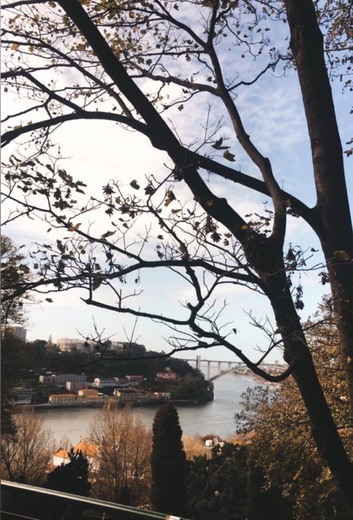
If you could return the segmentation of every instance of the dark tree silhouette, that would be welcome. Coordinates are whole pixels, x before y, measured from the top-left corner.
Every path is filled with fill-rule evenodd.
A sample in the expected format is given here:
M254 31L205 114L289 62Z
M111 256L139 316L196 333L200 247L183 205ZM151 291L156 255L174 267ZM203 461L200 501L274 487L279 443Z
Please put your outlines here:
M22 342L11 333L9 332L4 334L4 336L1 341L1 430L2 434L15 434L15 424L13 419L14 407L14 401L15 393L14 388L19 379L18 368L19 364L18 361L19 355L18 355Z
M89 471L89 464L86 456L80 452L75 453L72 448L69 453L70 461L68 464L63 464L57 467L47 475L47 487L56 490L66 492L77 495L85 496L89 496L90 488L91 486L88 479Z
M226 518L231 519L245 519L246 502L247 460L247 451L245 447L240 447L226 442L222 447L218 445L212 451L212 456L209 460L206 456L196 458L188 464L187 488L189 499L189 507L192 518L196 520L200 519L219 520Z
M151 460L152 476L152 484L151 497L154 508L158 511L170 514L182 516L186 516L186 492L185 483L186 459L182 441L182 431L179 422L178 414L176 409L170 402L157 409L153 424L153 443Z

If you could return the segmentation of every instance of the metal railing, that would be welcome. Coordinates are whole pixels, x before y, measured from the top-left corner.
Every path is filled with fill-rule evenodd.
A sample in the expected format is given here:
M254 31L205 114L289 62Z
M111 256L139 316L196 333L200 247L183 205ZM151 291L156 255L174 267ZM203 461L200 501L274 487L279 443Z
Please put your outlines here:
M107 520L187 520L183 518L109 502L88 497L84 497L67 493L4 480L1 480L1 520L78 520L82 519Z

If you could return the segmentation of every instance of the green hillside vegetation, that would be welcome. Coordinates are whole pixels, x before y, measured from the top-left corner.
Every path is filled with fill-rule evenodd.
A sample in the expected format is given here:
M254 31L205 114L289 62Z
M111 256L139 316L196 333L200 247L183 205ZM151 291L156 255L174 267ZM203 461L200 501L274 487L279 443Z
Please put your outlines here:
M36 402L46 402L48 396L59 392L55 385L43 385L39 383L39 375L49 372L56 374L65 373L87 374L87 381L91 382L95 378L121 378L127 375L140 375L144 377L143 388L150 391L169 392L172 399L182 400L187 399L208 400L213 398L212 384L207 382L203 374L182 360L169 358L159 353L147 350L143 345L133 344L125 348L116 357L98 358L94 352L62 352L55 348L47 349L45 340L38 340L27 343L20 342L18 349L17 370L18 377L16 383L33 388ZM178 376L173 380L156 380L156 374L166 372L173 372Z

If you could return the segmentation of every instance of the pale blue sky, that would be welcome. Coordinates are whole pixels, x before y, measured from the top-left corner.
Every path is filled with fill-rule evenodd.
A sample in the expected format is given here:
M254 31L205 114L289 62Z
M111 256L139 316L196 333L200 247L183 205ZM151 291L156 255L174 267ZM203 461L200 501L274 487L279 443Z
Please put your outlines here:
M310 152L296 75L291 71L287 77L275 78L271 72L251 89L243 88L239 90L237 102L247 130L262 153L269 156L277 179L281 186L310 205L314 203L314 187L311 173ZM146 138L135 133L124 131L115 124L102 122L67 123L57 131L56 140L60 142L63 156L70 157L61 164L75 179L81 179L89 185L89 193L94 194L112 178L119 177L126 186L134 179L143 181L145 175L162 173L170 162L166 155L153 149ZM28 306L28 340L47 339L51 334L54 341L61 337L87 336L94 332L93 321L104 335L118 341L134 340L153 350L161 351L169 348L165 340L170 331L163 325L140 319L135 325L135 318L89 307L82 302L80 291L53 295L54 303L37 302ZM259 318L271 317L271 310L266 300L253 292L240 288L219 294L221 302L225 297L229 305L225 313L224 321L233 321L237 332L233 344L256 359L254 348L268 345L263 333L249 324L249 317L245 314L251 311ZM180 312L179 301L185 301L190 297L188 290L169 274L150 273L141 273L141 288L145 289L140 299L141 309L154 310L175 315ZM262 210L265 197L234 186L229 192L229 185L212 176L211 186L217 186L217 194L225 196L233 203L242 215ZM187 141L200 134L201 117L207 109L206 98L200 95L187 110L171 113L179 134ZM47 225L27 219L15 222L2 231L17 244L53 239L54 233L46 234ZM315 311L325 289L320 285L317 272L303 274L301 281L304 287L305 308L301 315L304 319ZM304 248L319 248L318 241L306 224L296 219L290 219L287 243L299 244ZM352 136L348 95L341 96L341 84L335 87L335 101L343 144ZM226 137L237 160L235 167L246 173L258 174L238 145L227 120L220 133ZM223 349L218 348L205 354L208 359L234 359L234 355ZM351 198L353 193L352 176L352 159L346 161L347 182ZM189 197L186 188L180 184L176 188L180 197ZM4 158L15 149L11 146L5 150ZM316 255L312 262L320 262L320 255ZM270 359L282 359L279 352ZM135 327L135 335L130 337Z

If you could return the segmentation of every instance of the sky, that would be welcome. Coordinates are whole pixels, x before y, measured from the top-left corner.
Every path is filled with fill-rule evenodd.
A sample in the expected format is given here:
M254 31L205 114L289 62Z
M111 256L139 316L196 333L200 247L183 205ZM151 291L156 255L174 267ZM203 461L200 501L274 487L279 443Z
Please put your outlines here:
M286 77L275 78L271 72L250 90L246 88L239 88L237 103L248 132L264 154L270 157L275 175L281 187L311 205L315 202L310 160L310 151L297 79L291 70ZM77 122L65 124L56 132L55 139L61 146L64 168L77 179L81 179L89 185L90 194L97 193L111 178L119 178L127 187L133 178L143 183L146 175L164 173L171 164L166 154L152 148L148 139L134 132L128 132L109 122ZM85 294L79 290L52 295L53 303L37 299L27 307L27 340L51 339L86 337L98 330L102 337L118 341L135 341L145 345L148 350L169 351L167 339L171 331L161 324L88 306L83 301ZM268 303L262 296L239 286L219 293L220 306L227 300L223 321L238 331L231 341L255 360L259 355L259 349L267 347L268 341L265 334L251 322L250 314L265 322L273 320ZM141 308L175 316L183 315L182 303L193 300L192 290L169 273L142 273L137 289L142 291L138 304ZM207 107L207 100L201 96L189 109L170 115L184 141L191 140L202 132L202 125ZM237 208L243 216L253 211L263 212L265 197L252 194L241 188L227 185L218 179L209 179L220 196L226 196ZM35 220L27 219L15 222L1 230L18 245L41 240L53 240L55 232L47 233L48 226ZM304 290L305 309L300 313L303 319L314 313L326 288L320 285L317 271L303 273L301 280ZM298 219L289 219L287 243L299 244L304 248L319 248L318 241L309 228ZM336 111L344 143L350 138L349 99L341 94L341 85L334 85ZM237 143L229 123L226 119L220 134L226 137L236 158L235 167L247 173L257 174ZM234 354L218 346L215 350L199 351L204 359L234 360ZM352 197L352 159L346 161L347 180L350 197ZM179 199L190 197L185 187L179 185L175 187ZM241 64L242 72L251 74L251 63ZM269 361L281 360L281 353L277 352L270 356ZM16 149L12 144L3 154L4 159ZM7 102L9 107L18 101L8 94ZM322 257L317 253L309 263L319 263ZM186 353L183 357L194 357L194 353ZM99 227L100 219L93 224Z

